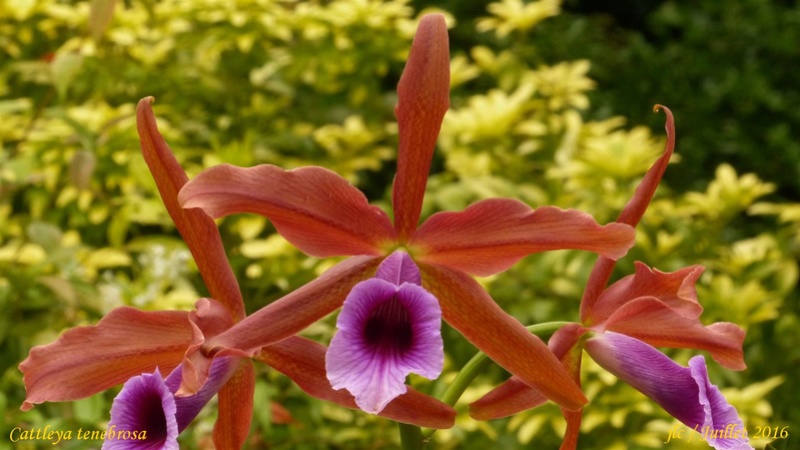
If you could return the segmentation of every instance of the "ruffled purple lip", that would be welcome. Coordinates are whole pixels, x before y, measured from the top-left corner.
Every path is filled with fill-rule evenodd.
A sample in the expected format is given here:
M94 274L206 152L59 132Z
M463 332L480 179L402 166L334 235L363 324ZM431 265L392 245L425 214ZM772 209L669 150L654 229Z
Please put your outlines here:
M347 389L354 397L360 409L377 415L392 399L406 392L405 379L411 372L434 380L442 372L444 357L441 330L441 310L437 299L420 286L420 272L407 253L397 251L386 258L377 270L376 277L357 284L352 290L345 301L337 322L338 331L332 340L326 356L327 377L334 389Z
M688 367L681 366L655 348L643 342L625 335L607 331L588 340L585 347L591 357L601 366L652 399L671 415L698 432L717 450L739 450L752 449L744 432L743 424L735 408L729 404L717 387L709 381L704 356L696 356L691 359Z
M204 406L221 388L234 372L238 362L236 358L217 358L212 364L207 382L195 395L180 397L175 396L181 381L182 371L179 365L165 380L157 368L153 374L144 374L129 379L115 399L111 409L111 417L102 450L179 450L177 437L199 413Z
M179 432L176 416L177 409L174 398L158 369L152 374L145 374L129 379L115 399L111 409L111 418L108 428L109 432L102 447L103 450L162 449L168 450L179 449L177 439Z

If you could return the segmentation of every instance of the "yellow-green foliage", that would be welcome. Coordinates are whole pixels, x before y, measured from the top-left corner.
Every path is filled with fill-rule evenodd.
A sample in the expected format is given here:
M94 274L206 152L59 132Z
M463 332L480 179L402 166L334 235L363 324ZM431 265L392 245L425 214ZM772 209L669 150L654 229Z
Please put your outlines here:
M15 412L24 395L18 365L31 346L48 342L67 327L94 322L111 308L125 303L146 309L187 309L205 290L183 244L171 224L138 149L133 110L138 99L153 94L160 129L190 176L220 162L248 165L270 163L288 167L316 164L333 169L361 188L375 203L387 207L398 131L393 117L394 90L419 13L405 0L271 1L267 0L131 1L97 0L77 3L0 0L0 344L5 428L21 424L103 428L112 392L73 404L43 405L28 413ZM639 117L590 120L591 61L581 60L545 65L525 39L540 21L559 13L560 2L505 0L487 5L485 17L472 24L449 16L450 23L482 32L481 44L452 50L452 107L445 120L422 214L460 209L477 199L499 196L518 198L534 206L549 204L585 210L602 222L613 221L663 147L665 137L637 124L652 120L644 109ZM704 192L677 193L662 185L638 229L637 245L620 264L616 277L631 273L634 259L666 271L697 263L707 267L697 287L705 321L731 321L749 330L744 352L751 369L733 374L710 363L711 374L750 425L780 425L769 402L772 391L789 397L785 373L798 360L797 292L800 206L767 204L774 185L722 164ZM391 448L397 445L396 428L387 421L310 399L284 378L260 366L252 448ZM276 234L267 219L238 215L219 223L250 312L308 281L330 266L303 255ZM578 302L594 256L578 252L555 252L528 257L507 273L483 281L501 306L527 324L553 320L577 320ZM656 405L586 360L583 386L592 402L586 410L581 448L616 449L660 448L674 422ZM501 441L508 447L556 448L564 426L559 410L551 405L497 422L477 423L460 406L457 427L434 435L440 448L488 448ZM475 350L461 338L447 332L447 371L434 386L413 380L422 390L439 390ZM186 449L207 441L214 413L206 412L182 439ZM464 396L474 400L507 376L493 367ZM290 426L269 423L269 401L283 403L296 418ZM310 328L305 334L325 343L333 333L330 319ZM680 145L668 171L681 171ZM684 363L692 353L670 353Z

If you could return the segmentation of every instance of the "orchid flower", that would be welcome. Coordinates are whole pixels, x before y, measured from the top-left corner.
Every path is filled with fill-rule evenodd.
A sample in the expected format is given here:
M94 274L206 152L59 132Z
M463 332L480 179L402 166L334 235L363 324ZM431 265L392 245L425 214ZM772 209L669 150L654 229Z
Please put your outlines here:
M699 266L688 267L672 273L658 272L637 261L635 274L626 277L605 288L616 262L601 256L594 266L581 301L581 323L568 324L557 331L549 341L549 347L578 382L582 349L604 368L651 398L677 419L693 429L724 429L727 425L743 426L738 415L708 378L704 359L700 355L690 360L688 368L677 365L653 346L700 349L708 351L719 364L734 370L744 370L743 349L744 331L732 323L720 323L704 326L699 319L702 309L697 300L695 284L703 269ZM542 404L547 400L542 392L526 384L515 376L470 405L470 416L482 420L504 417ZM662 177L674 149L674 119L669 109L664 108L667 118L667 142L664 154L650 169L617 220L635 227L644 213ZM562 410L567 421L567 429L561 449L576 448L581 418L581 412ZM728 439L709 439L709 444L718 449L751 449L746 438Z
M419 270L407 254L397 251L383 261L379 267L375 278L362 282L355 286L346 299L337 323L339 331L332 340L326 358L327 375L334 389L347 388L354 396L359 407L366 412L377 413L396 397L407 391L403 380L412 372L430 379L436 379L442 371L444 361L443 342L441 335L441 310L435 297L420 286L421 281Z
M258 311L223 332L197 343L196 350L186 356L182 389L192 393L201 387L213 357L251 354L268 345L279 342L345 305L338 320L340 329L328 356L329 377L337 387L346 387L362 397L366 409L376 411L398 390L366 378L380 375L375 371L357 373L369 354L357 348L357 339L348 335L347 326L367 326L373 320L394 324L367 332L379 348L404 351L405 343L388 341L408 337L388 335L393 326L427 328L428 313L433 314L433 308L417 311L411 300L436 298L442 318L492 359L563 407L575 410L587 402L581 390L541 340L527 331L518 320L504 312L472 276L487 276L504 271L528 254L555 249L580 249L596 252L610 259L621 258L633 244L634 232L629 225L617 223L601 226L585 213L551 207L532 208L519 201L507 199L482 200L459 212L441 212L433 215L418 227L429 168L442 119L449 107L449 54L446 22L441 14L422 17L398 89L397 117L399 133L397 172L392 189L393 222L379 207L369 205L365 196L342 177L322 167L310 166L287 171L272 165L243 168L223 164L206 170L184 186L178 198L185 209L199 208L214 218L245 212L265 215L284 238L308 255L320 258L350 256L318 279ZM419 281L389 280L375 274L383 260L400 250L419 272ZM439 364L433 358L440 340L431 338L419 355L425 355L414 370L433 377ZM384 374L386 380L403 378L407 362L397 362L398 372ZM349 358L354 372L342 374L337 358ZM388 362L384 351L378 350L382 365ZM378 306L392 296L390 306Z
M137 124L143 156L153 176L165 207L190 250L212 299L199 299L195 311L142 311L129 307L115 308L94 326L82 326L68 330L52 343L31 349L28 357L18 366L24 375L27 397L21 409L25 411L42 402L75 400L93 395L146 373L169 373L179 366L187 350L199 336L215 335L245 317L244 305L237 281L229 264L215 222L200 212L181 209L176 195L188 178L157 131L151 108L152 97L139 102L137 109ZM253 366L249 360L237 359L231 364L235 370L218 390L219 415L214 428L214 443L219 448L240 448L247 436L252 415L255 378Z
M24 375L27 397L21 409L29 410L36 404L48 401L66 401L84 398L126 382L132 383L125 392L160 392L166 398L166 391L159 384L160 373L173 373L167 380L181 380L185 372L193 373L192 368L181 364L187 351L198 348L200 343L230 328L245 317L243 300L237 282L226 257L215 222L201 211L182 209L178 203L177 193L188 179L157 129L151 106L152 98L144 98L137 107L137 122L143 154L168 212L188 246L213 299L198 299L195 311L142 311L129 307L115 308L94 326L77 327L67 331L55 342L33 348L28 357L19 367ZM253 410L255 375L250 358L226 358L233 373L222 378L210 377L211 385L204 379L193 392L167 389L180 405L180 398L201 399L198 395L217 394L219 412L214 431L214 441L217 448L241 448L248 434ZM353 396L333 390L325 375L325 348L304 338L292 336L267 348L258 348L252 356L285 374L311 395L353 409L357 408ZM456 411L436 400L411 388L380 414L395 421L433 428L450 428L453 423ZM294 318L287 315L268 326L286 327ZM127 394L117 401L122 404L134 404L133 394Z
M183 431L207 403L234 373L238 364L235 358L220 358L212 365L207 383L195 395L179 397L175 395L180 385L182 371L179 365L165 380L157 367L153 374L144 374L129 379L115 399L111 409L111 417L108 428L116 433L108 433L102 448L106 450L130 450L159 448L174 450L179 449L177 440L179 433ZM125 431L135 432L139 435L137 439L130 439Z

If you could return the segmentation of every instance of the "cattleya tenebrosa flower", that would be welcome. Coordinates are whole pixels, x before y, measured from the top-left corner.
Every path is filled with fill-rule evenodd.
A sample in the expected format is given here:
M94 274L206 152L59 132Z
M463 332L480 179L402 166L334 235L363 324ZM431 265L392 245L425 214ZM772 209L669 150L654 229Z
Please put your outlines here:
M381 263L374 278L357 284L347 297L337 323L338 333L334 336L326 357L327 375L334 389L346 388L355 396L358 407L367 412L376 413L382 410L388 402L406 391L404 380L412 372L430 379L436 379L442 371L444 361L443 342L441 335L441 310L435 297L420 286L421 282L420 273L407 253L396 251Z
M351 408L357 408L353 395L332 389L325 373L325 346L294 335L265 348L258 348L243 357L226 358L226 370L212 373L210 384L197 382L198 389L186 393L160 384L161 373L173 373L168 378L172 384L189 371L181 363L187 350L199 348L199 344L231 327L245 317L244 305L238 284L229 264L215 222L202 211L181 209L177 199L178 192L188 179L157 129L151 106L152 98L144 98L137 107L137 123L143 154L168 212L191 252L206 285L213 299L199 299L195 311L142 311L129 307L115 308L94 326L77 327L67 331L53 343L33 348L28 357L18 368L23 372L27 395L21 409L25 411L44 401L68 401L87 397L128 381L131 385L120 394L114 407L133 419L140 413L150 417L152 403L136 401L137 395L164 397L163 408L155 414L164 421L149 421L145 424L153 430L163 430L164 447L174 446L178 431L190 414L169 408L169 396L174 397L176 404L203 404L217 393L219 413L213 436L216 448L241 448L248 434L253 410L255 375L249 356L266 363L289 377L310 395ZM381 412L382 416L401 422L432 428L448 428L453 425L455 410L437 400L409 388L407 392ZM286 327L285 322L294 320L292 315L286 315L268 326ZM286 412L273 403L274 416L286 418ZM334 270L320 279L340 273ZM163 435L150 433L157 440Z
M107 429L116 431L115 436L109 432L103 446L103 450L125 450L150 449L179 450L177 437L197 415L205 405L220 389L234 372L238 364L235 357L217 359L211 367L208 380L195 395L181 397L175 395L180 385L182 372L180 364L165 380L157 367L153 374L143 374L129 379L115 399L111 409L111 417ZM139 435L134 439L126 438L122 430L134 431Z
M705 327L699 320L702 309L698 302L695 284L703 269L697 265L669 273L658 272L637 261L635 273L605 288L616 262L601 256L595 264L581 301L581 322L564 326L551 337L548 345L578 383L582 348L601 366L654 400L669 413L692 429L724 430L729 424L742 431L742 422L735 410L708 379L704 357L698 355L689 361L689 367L681 366L652 346L701 349L708 351L717 362L730 369L742 371L745 367L742 349L744 331L732 323L716 323ZM514 377L470 405L470 416L482 420L505 417L543 404L547 398L540 392ZM674 149L674 121L670 111L666 107L668 139L665 152L648 172L619 217L618 222L636 226L644 213L662 177ZM562 410L567 421L567 430L561 450L576 448L582 412ZM709 444L718 449L751 449L746 437L732 438L709 438Z
M579 249L597 252L612 260L622 256L633 245L634 233L630 225L617 223L600 226L586 213L549 207L533 209L519 201L507 199L489 199L475 203L463 211L436 213L418 227L423 197L432 156L443 117L449 106L449 53L446 23L442 15L429 15L422 18L398 87L398 103L395 110L399 131L398 167L392 190L393 222L382 209L369 205L365 196L340 176L322 167L310 166L287 171L268 164L245 169L225 164L208 169L185 185L178 196L184 208L200 208L214 218L242 212L258 213L270 219L278 233L306 254L316 257L351 256L315 281L265 307L220 334L208 338L185 360L183 389L190 393L200 387L212 357L246 354L294 334L342 306L349 293L354 300L363 295L360 288L351 294L355 285L372 278L385 257L399 250L406 252L420 273L421 288L435 297L441 309L442 318L503 367L569 410L579 409L587 400L564 368L539 338L529 333L521 323L503 311L470 275L486 276L502 272L526 255L553 249ZM352 379L360 374L341 375L334 359L344 355L335 341L328 365L334 383L370 397L362 388L369 385L385 391L377 396L385 400L398 390L366 380ZM401 301L395 307L402 310L392 321L407 314L409 320L416 320L411 307ZM339 320L340 325L358 322L345 307ZM384 313L382 307L373 307L364 325ZM385 366L385 359L361 375L365 377L381 376L371 369ZM387 346L378 328L370 339ZM376 411L384 401L365 401ZM423 372L430 374L433 363L425 360ZM398 372L386 375L386 380L399 378ZM367 356L353 355L354 363ZM337 381L351 376L350 382Z
M211 336L245 317L244 305L237 282L226 257L216 225L208 216L200 212L181 209L176 195L188 178L156 131L148 98L141 101L137 109L137 124L144 158L154 178L164 205L191 252L210 294L214 299L199 299L195 311L143 311L129 307L115 308L95 325L77 327L64 332L55 342L33 348L19 367L23 373L27 396L21 408L25 411L44 401L70 401L90 396L144 374L169 373L179 367L185 353L197 336ZM217 393L219 414L214 429L214 443L219 448L239 448L247 436L252 415L255 379L252 363L246 359L236 358L229 363L222 383L215 386L212 394ZM162 410L165 423L175 421L175 412ZM164 446L174 445L165 439ZM157 428L161 425L148 423Z

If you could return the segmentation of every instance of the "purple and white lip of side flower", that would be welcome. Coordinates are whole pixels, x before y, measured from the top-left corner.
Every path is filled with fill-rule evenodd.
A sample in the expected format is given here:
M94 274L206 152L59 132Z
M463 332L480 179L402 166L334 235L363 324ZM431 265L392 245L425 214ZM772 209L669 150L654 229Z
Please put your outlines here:
M332 340L326 355L326 374L334 389L347 389L355 398L356 404L366 412L377 414L393 399L406 392L405 379L411 372L429 379L436 379L442 371L444 359L443 344L441 333L441 311L438 300L421 286L420 271L406 252L395 251L380 264L375 277L357 284L347 297L337 321L338 331Z
M186 428L213 396L217 393L236 370L239 361L235 357L215 359L210 370L208 381L195 395L180 397L175 395L181 384L182 366L178 366L165 380L157 368L152 374L146 373L129 379L114 400L111 410L111 417L108 428L115 431L114 435L108 434L102 446L102 450L179 450L177 439L179 434Z
M637 339L622 334L606 331L586 341L586 349L591 357L601 366L652 399L671 415L692 429L700 432L710 445L718 450L753 450L747 438L741 433L727 433L725 429L744 430L743 423L735 408L729 404L717 387L709 381L705 360L701 355L691 358L687 367L681 366L655 348Z

